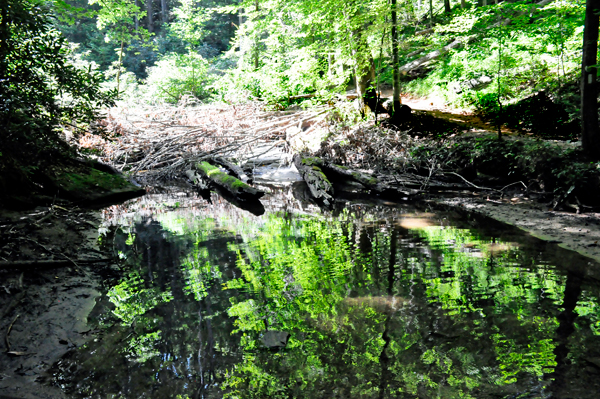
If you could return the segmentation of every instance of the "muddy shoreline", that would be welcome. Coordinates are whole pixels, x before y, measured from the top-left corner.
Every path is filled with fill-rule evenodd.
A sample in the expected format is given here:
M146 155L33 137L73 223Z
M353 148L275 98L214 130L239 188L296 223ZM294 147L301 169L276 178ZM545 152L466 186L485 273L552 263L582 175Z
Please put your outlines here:
M53 364L70 351L97 337L99 333L90 330L88 323L95 315L94 311L103 290L103 286L119 276L120 270L109 250L100 247L98 237L102 214L96 210L57 208L39 208L25 212L0 212L0 226L3 235L0 253L3 262L32 259L72 259L72 264L66 267L20 270L6 268L0 269L0 337L4 343L0 357L0 398L64 398L69 397L58 387L54 385L48 371ZM536 237L600 262L600 213L577 214L547 210L544 205L522 197L494 200L466 194L446 197L431 197L423 202L485 216L516 227ZM85 264L85 259L97 261ZM12 323L12 327L8 337L7 332ZM600 271L591 274L598 277Z
M111 258L111 254L98 246L98 230L101 220L100 211L64 207L41 207L28 211L0 211L0 227L2 234L0 252L3 266L0 270L0 335L2 342L0 357L0 398L67 398L60 388L51 384L48 372L51 366L69 351L79 347L95 337L95 332L88 327L89 318L93 317L94 309L101 294L103 282L112 274L118 274L118 266ZM14 261L25 263L32 260L43 260L44 268L15 268L7 267ZM63 266L66 259L68 266Z
M552 210L543 204L524 198L510 198L503 200L491 200L479 197L448 197L444 198L434 198L429 201L434 203L459 209L488 217L498 221L518 228L537 238L557 245L562 248L576 252L595 261L600 263L600 213L584 213L578 214Z

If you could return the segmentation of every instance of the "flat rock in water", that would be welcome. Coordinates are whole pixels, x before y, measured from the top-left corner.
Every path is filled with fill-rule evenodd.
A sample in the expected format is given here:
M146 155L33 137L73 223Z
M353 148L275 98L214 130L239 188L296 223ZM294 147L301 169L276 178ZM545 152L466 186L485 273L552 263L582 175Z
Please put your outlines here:
M283 185L288 185L298 181L303 181L302 177L294 165L287 167L284 166L280 167L270 165L256 168L253 174L255 181L259 183L265 183Z
M286 332L278 331L268 331L261 337L261 341L265 347L270 348L284 348L287 344L290 334Z

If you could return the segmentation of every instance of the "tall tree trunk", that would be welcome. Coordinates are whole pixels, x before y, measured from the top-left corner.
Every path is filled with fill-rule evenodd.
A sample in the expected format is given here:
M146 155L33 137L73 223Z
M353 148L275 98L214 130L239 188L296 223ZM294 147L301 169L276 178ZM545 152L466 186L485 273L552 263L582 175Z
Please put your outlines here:
M259 59L260 53L259 44L260 46L259 40L259 36L258 32L255 32L254 54L253 53L254 63L254 69L258 71L259 65ZM259 0L255 0L256 13L257 12L258 14L259 8ZM258 20L258 15L257 18Z
M153 13L152 0L146 0L147 12L147 26L148 32L152 33L154 30Z
M401 103L400 94L400 79L399 68L398 43L397 20L397 0L391 0L391 5L392 7L391 12L392 26L391 30L392 62L393 86L393 105L394 111L399 111Z
M600 158L600 131L598 123L598 106L597 99L598 95L597 74L597 46L599 31L600 20L598 15L596 14L600 8L600 0L587 0L586 4L582 64L581 97L582 129L582 134L581 138L583 150L589 155L595 158Z
M374 112L375 108L374 99L376 102L376 93L372 86L376 78L375 73L375 67L373 59L370 55L357 59L356 76L356 89L358 98L365 102L362 105L367 104Z
M136 14L134 16L134 22L135 30L137 31L139 28L139 21L138 14L136 11ZM134 4L137 8L139 6L138 1L139 0L135 0Z
M120 88L120 78L121 72L122 60L124 44L124 40L122 38L120 48L118 64L117 79L117 95L119 94Z
M461 0L460 5L461 3L461 8L464 9L467 7L466 0Z
M429 0L429 4L430 20L430 27L433 27L433 1L431 0Z
M450 0L444 0L444 3L445 13L449 14L451 13L451 9Z
M161 19L163 23L163 24L168 22L168 11L167 0L161 0Z
M241 32L241 28L243 23L243 17L244 9L240 7L238 13L238 31ZM239 50L241 54L243 51L243 37L240 33L239 40Z

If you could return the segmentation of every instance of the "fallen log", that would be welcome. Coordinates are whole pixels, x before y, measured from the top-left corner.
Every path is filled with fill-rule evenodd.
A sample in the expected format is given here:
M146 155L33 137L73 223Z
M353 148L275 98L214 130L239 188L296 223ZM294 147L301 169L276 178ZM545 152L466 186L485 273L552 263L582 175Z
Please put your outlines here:
M323 162L322 169L327 176L337 175L359 183L367 189L371 191L372 194L401 194L407 196L418 194L419 190L405 190L385 184L375 177L369 174L365 173L342 166L327 162Z
M452 49L459 47L463 45L463 40L458 39L445 46L438 50L431 52L426 55L408 63L403 66L399 68L399 73L406 74L410 71L417 68L430 61L440 57L442 55L448 53ZM467 42L473 39L475 37L468 37Z
M222 157L215 156L210 158L211 162L223 167L232 175L245 183L252 183L251 179L246 175L242 168L236 165Z
M416 31L414 34L415 36L426 35L430 34L434 32L434 28L430 28L419 31Z
M315 157L303 157L298 154L294 154L293 161L300 174L308 186L311 194L314 198L329 206L333 204L333 198L334 190L332 184L327 178L325 174L321 169L319 165L322 165L322 160Z
M318 199L324 197L321 191L325 191L333 197L334 191L331 181L343 179L359 183L373 194L380 194L384 196L397 195L411 196L420 193L422 186L398 188L381 182L375 177L366 173L351 169L347 167L327 162L317 157L302 157L297 154L294 157L294 162L297 168L308 185L313 196ZM322 184L326 187L331 186L330 191L324 190L318 184ZM305 176L305 172L308 177L309 181ZM313 183L316 179L317 183Z
M196 164L195 166L200 175L215 185L228 192L235 197L244 200L258 199L266 193L262 191L254 188L238 179L223 172L218 168L205 161Z
M289 99L290 100L304 99L313 98L317 95L313 93L311 94L306 94L290 96Z
M219 187L215 187L215 190L220 196L231 204L241 209L249 212L257 216L260 216L264 214L266 210L265 210L264 206L259 199L254 199L254 198L242 200L231 194L226 190Z

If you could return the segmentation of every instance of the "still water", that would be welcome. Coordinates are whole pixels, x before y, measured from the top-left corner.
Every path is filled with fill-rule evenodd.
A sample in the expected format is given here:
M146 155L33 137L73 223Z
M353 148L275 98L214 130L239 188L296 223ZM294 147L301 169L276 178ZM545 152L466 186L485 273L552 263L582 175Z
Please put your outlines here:
M300 200L297 187L277 190L263 199L264 214L257 216L233 206L213 193L211 204L198 197L175 192L152 195L106 210L102 240L122 258L122 270L106 281L106 291L89 317L98 338L66 357L55 368L55 381L74 397L99 398L569 398L600 398L600 324L599 287L600 265L490 221L404 203L352 201L330 213Z

